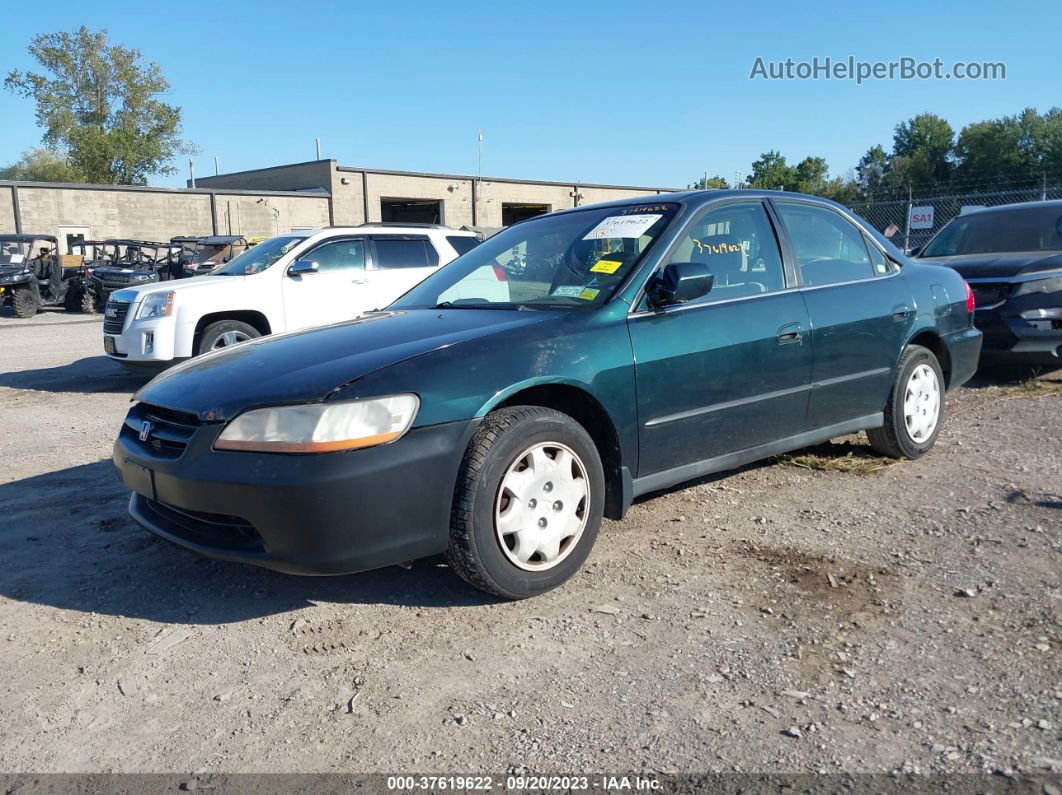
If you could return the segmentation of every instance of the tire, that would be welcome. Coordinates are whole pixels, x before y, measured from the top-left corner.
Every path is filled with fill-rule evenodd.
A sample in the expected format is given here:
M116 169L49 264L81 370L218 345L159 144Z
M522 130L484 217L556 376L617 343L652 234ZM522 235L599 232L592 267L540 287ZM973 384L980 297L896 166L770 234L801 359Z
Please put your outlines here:
M21 288L15 290L12 296L12 305L16 317L25 319L34 317L39 308L36 298L33 293L29 288Z
M252 326L244 322L232 320L222 320L209 325L201 332L196 355L200 355L261 336L260 332Z
M65 311L72 313L80 312L80 289L72 287L70 287L65 294L63 304Z
M521 599L541 594L564 583L583 565L596 539L604 510L605 484L601 458L589 434L573 418L552 409L532 406L506 408L487 416L475 433L464 456L455 489L447 560L454 571L475 588L506 599ZM519 528L519 532L505 533L504 516L511 510L509 528ZM556 535L544 533L550 519L555 518ZM515 498L517 489L523 499Z
M920 458L932 448L943 425L945 411L944 378L938 360L929 349L912 344L904 351L897 368L897 374L884 409L884 425L879 428L868 429L867 434L871 447L880 454L888 457L914 459ZM912 406L916 411L910 413Z

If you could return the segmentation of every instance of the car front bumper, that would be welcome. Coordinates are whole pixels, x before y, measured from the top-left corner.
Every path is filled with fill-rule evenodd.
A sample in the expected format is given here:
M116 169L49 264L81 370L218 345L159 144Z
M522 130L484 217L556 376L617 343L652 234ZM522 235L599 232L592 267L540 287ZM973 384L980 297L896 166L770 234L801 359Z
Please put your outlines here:
M153 533L208 557L247 563L295 574L327 575L360 572L440 553L447 548L451 505L461 458L477 422L459 422L413 429L396 443L342 453L295 455L216 451L211 448L223 425L180 424L159 419L141 405L131 411L113 448L113 460L123 481L133 492L128 509L132 518ZM154 422L153 436L141 443L140 429L145 418Z
M1024 319L1006 303L996 308L980 310L975 313L975 324L984 334L984 357L989 358L1036 359L1062 366L1062 322L1050 319ZM1035 308L1024 308L1020 311L1029 312Z

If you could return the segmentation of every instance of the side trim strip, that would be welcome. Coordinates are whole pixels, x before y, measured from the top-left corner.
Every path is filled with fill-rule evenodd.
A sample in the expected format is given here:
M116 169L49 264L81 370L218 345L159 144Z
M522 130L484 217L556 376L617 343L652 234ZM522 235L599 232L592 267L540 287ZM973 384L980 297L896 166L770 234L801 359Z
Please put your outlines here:
M643 427L650 428L718 411L725 410L764 401L852 381L889 373L891 368L882 367L852 374L848 374L803 385L710 405L663 416L649 420Z
M884 419L882 411L877 413L800 434L772 442L659 472L635 479L633 483L633 493L635 497L717 472L736 468L761 459L820 443L835 437L883 425Z

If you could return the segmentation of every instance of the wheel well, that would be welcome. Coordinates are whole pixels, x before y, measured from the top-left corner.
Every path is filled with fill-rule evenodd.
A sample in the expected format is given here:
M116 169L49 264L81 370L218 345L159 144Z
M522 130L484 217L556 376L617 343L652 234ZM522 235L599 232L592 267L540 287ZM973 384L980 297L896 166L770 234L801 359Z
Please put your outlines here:
M271 331L267 318L260 312L249 310L242 311L231 311L219 312L205 315L198 320L195 331L196 345L204 329L212 323L223 320L233 320L246 323L252 326L262 335L269 335Z
M521 405L532 405L550 408L570 416L584 428L591 437L601 457L606 481L605 515L610 518L621 519L624 511L623 490L622 459L617 432L608 414L598 401L588 393L577 387L553 384L532 387L516 393L498 405L493 410Z
M951 365L950 356L946 347L938 335L930 331L923 331L914 337L909 344L914 345L919 345L928 349L936 356L941 367L943 374L946 388L950 386L951 376Z

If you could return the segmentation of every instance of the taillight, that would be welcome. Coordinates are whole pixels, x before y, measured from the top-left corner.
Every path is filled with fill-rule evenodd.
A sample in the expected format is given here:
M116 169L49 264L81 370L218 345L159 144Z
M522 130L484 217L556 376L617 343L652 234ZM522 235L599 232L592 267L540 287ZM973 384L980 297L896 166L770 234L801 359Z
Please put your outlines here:
M497 280L502 282L507 281L507 273L503 266L497 265L492 265Z
M964 281L964 285L966 293L966 308L969 313L973 314L976 308L976 300L973 292L969 284Z

